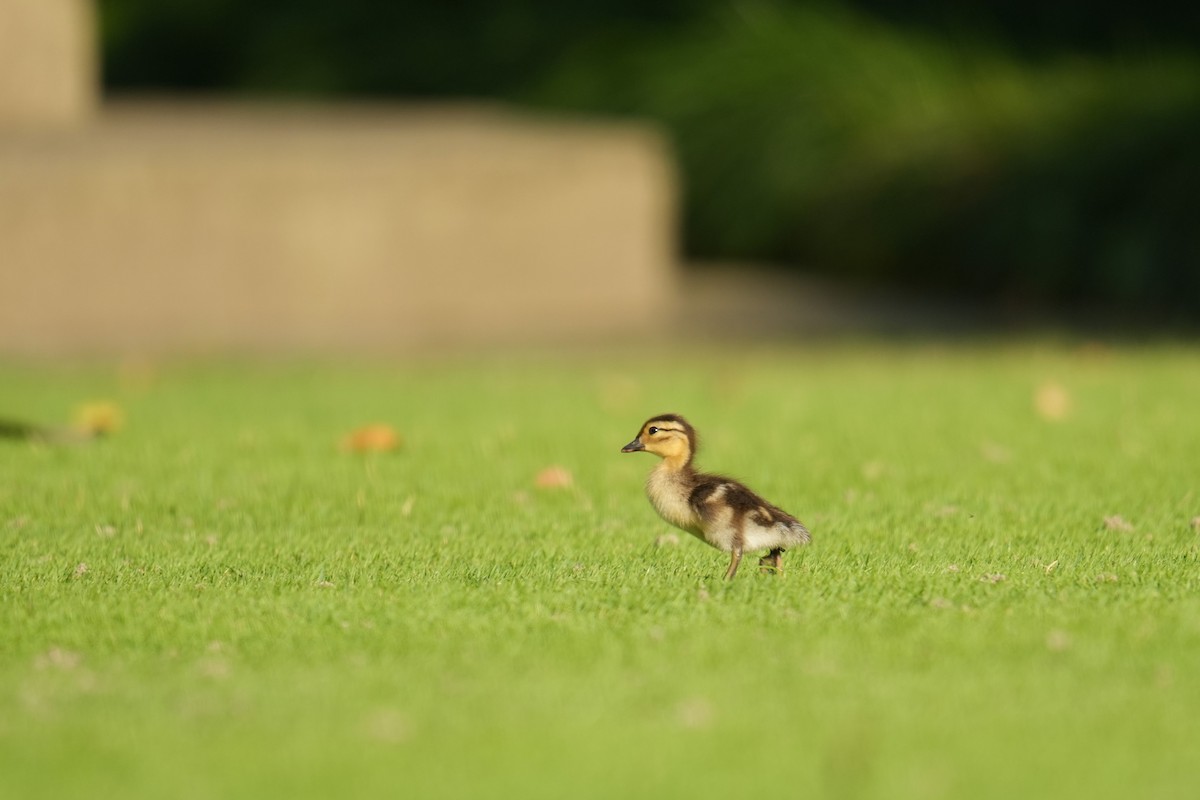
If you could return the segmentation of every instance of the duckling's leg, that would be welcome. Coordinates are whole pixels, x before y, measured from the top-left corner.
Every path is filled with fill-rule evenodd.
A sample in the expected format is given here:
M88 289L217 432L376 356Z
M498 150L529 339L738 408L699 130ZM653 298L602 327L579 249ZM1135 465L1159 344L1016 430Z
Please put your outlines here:
M771 550L768 554L760 559L759 563L762 571L767 572L773 571L777 574L781 572L782 566L782 560L783 548L776 548Z
M725 577L726 580L732 580L736 573L742 557L742 552L741 548L736 547L732 550L731 557L731 561Z

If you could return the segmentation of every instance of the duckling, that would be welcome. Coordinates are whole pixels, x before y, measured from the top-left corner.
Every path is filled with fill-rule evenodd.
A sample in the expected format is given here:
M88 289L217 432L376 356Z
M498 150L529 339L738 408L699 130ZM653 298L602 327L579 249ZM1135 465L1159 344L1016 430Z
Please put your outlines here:
M694 427L678 414L663 414L646 420L635 438L621 449L621 453L650 452L664 459L651 471L646 484L646 492L653 507L663 520L732 555L725 580L735 577L744 550L770 550L759 562L762 568L780 572L783 553L787 548L807 544L811 538L810 532L799 520L763 499L739 482L730 478L696 471L692 464L697 448L697 437Z

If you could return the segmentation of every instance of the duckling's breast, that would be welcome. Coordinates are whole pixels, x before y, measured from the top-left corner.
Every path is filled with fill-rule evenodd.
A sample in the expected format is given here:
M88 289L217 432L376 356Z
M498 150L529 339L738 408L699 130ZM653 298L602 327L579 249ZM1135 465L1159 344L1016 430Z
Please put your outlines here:
M689 502L691 487L683 474L665 469L660 466L651 472L646 485L646 493L652 505L660 516L667 522L700 538L704 538L701 529L701 520Z

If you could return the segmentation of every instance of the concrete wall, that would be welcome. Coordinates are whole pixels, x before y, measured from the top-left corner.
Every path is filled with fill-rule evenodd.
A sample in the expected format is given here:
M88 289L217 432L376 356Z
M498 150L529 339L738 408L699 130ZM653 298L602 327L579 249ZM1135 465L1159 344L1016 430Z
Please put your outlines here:
M485 110L134 105L108 107L92 125L73 131L0 134L0 352L38 354L160 352L219 350L394 350L434 343L486 343L632 336L667 323L676 294L674 183L668 152L655 132L640 125L558 123Z
M0 0L0 130L15 128L39 129L78 125L87 121L96 109L98 90L92 0Z
M636 336L669 323L676 298L674 179L664 142L642 125L548 121L485 109L428 109L99 103L92 0L0 0L0 354L157 353L215 350L396 350L426 345L548 341Z

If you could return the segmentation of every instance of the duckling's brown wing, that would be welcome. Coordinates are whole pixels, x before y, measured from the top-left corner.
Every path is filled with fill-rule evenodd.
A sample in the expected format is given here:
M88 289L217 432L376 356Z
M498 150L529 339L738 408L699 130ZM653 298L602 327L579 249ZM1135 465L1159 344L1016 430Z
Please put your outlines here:
M731 486L736 486L736 482L718 475L696 474L688 500L689 504L695 513L702 519L711 518L718 504L722 502L725 495Z
M688 502L699 516L704 519L715 508L725 508L760 525L769 526L773 524L798 522L794 517L765 500L737 480L719 475L697 474Z
M777 530L787 545L803 544L810 540L810 534L806 527L793 516L767 501L738 481L719 475L698 474L688 502L706 525L724 522L743 532L748 527L757 528L763 531Z

